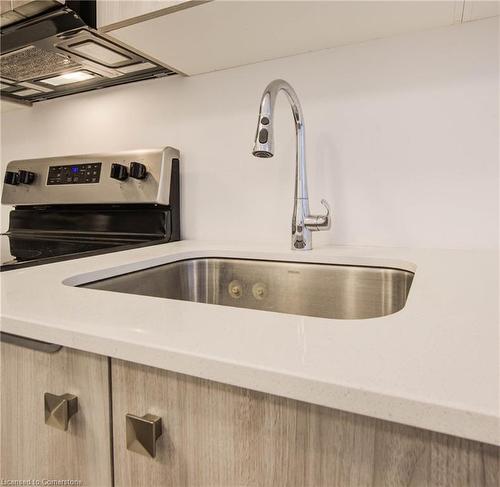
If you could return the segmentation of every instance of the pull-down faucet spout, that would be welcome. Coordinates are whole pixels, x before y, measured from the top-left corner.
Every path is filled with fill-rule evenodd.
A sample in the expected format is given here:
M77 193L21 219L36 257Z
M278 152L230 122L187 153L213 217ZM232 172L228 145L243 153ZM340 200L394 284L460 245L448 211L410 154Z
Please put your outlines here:
M329 205L325 200L321 201L327 211L325 215L310 215L305 157L305 131L303 114L299 100L294 90L289 83L281 79L277 79L268 84L263 93L261 100L255 143L252 153L255 157L268 158L274 155L273 129L274 123L274 110L276 98L279 92L283 90L291 106L296 129L296 165L294 199L294 206L292 220L292 250L312 250L312 231L329 230L331 222Z

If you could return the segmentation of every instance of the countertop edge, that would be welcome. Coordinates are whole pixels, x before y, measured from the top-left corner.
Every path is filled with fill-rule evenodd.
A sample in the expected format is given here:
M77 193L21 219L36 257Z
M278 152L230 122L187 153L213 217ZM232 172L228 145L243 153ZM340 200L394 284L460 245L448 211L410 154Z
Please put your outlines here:
M498 417L478 412L464 410L386 394L284 373L239 363L225 362L216 358L159 348L68 330L58 329L57 342L54 342L54 329L41 323L25 322L2 316L0 320L0 331L38 340L55 343L62 346L178 373L257 391L374 418L490 444L500 447L500 421Z

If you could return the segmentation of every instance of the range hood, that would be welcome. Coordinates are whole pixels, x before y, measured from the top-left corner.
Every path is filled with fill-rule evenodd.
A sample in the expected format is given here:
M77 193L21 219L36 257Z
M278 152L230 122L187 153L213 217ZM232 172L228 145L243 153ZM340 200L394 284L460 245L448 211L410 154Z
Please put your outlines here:
M134 51L129 47L97 31L96 22L95 1L36 0L32 1L2 0L0 39L0 92L3 99L24 103L30 103L119 84L175 74L171 69Z

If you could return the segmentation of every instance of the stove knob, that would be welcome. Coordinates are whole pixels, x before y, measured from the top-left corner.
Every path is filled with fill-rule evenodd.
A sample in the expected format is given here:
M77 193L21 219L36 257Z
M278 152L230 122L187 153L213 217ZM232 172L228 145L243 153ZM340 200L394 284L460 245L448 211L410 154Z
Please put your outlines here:
M4 181L5 184L14 185L18 185L19 183L19 173L17 172L10 171L6 171Z
M126 166L117 163L113 163L111 166L111 170L110 177L121 181L126 180L128 176L128 172Z
M130 176L136 179L142 179L146 178L147 170L145 165L138 162L131 162L130 165Z
M28 171L24 170L20 170L19 173L19 179L20 183L29 185L32 184L35 179L35 173Z

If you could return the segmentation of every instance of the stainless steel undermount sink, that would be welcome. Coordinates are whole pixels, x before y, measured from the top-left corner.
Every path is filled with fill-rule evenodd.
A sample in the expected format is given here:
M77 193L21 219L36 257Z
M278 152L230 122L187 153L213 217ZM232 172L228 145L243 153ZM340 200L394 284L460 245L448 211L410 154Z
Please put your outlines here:
M345 319L361 319L385 316L401 310L405 305L414 275L409 271L393 268L289 262L222 258L197 258L174 262L81 285L80 287L211 304L326 318Z

